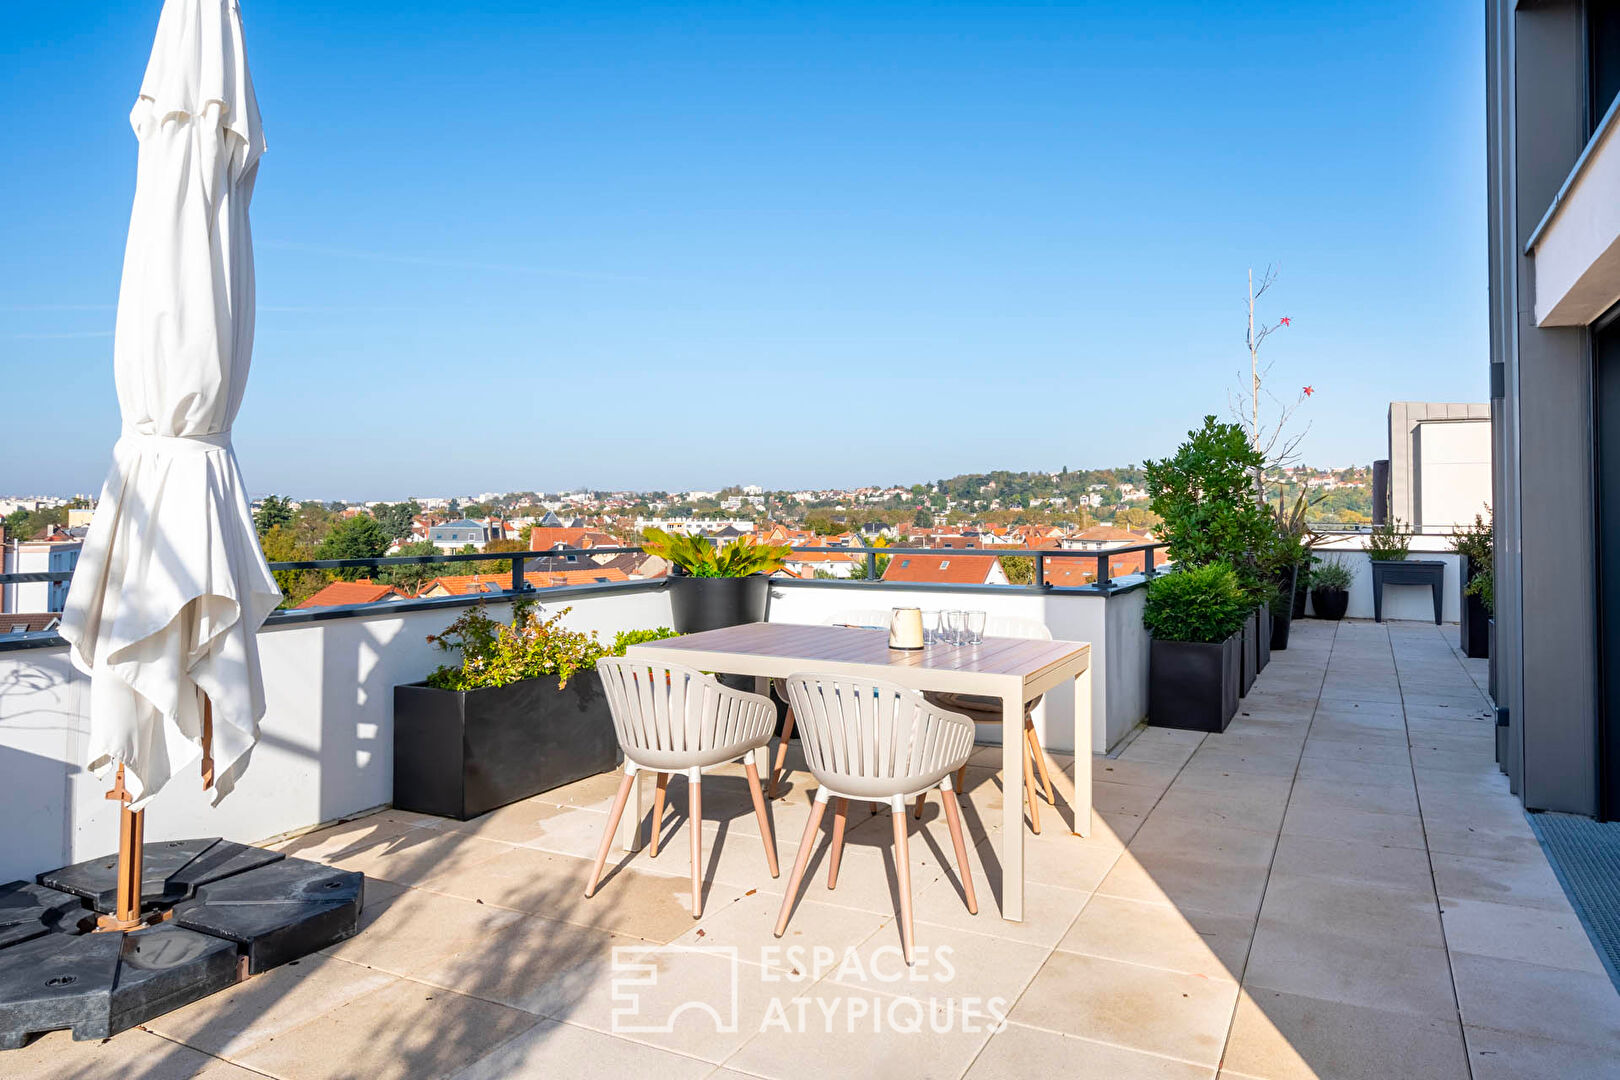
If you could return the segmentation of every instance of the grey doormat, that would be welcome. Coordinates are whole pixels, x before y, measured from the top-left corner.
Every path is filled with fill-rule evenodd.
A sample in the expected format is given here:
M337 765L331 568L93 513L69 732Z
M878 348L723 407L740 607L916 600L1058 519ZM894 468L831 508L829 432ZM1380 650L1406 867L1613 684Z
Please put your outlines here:
M1586 929L1616 988L1620 991L1620 822L1601 823L1582 816L1542 811L1526 815L1568 897Z

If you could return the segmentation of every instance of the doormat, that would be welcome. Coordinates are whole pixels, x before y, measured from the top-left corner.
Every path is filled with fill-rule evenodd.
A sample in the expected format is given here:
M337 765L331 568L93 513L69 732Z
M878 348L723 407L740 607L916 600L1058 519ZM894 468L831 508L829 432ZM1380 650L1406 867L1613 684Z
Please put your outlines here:
M1551 812L1539 812L1526 815L1556 874L1615 985L1620 991L1620 822L1599 822L1582 816Z

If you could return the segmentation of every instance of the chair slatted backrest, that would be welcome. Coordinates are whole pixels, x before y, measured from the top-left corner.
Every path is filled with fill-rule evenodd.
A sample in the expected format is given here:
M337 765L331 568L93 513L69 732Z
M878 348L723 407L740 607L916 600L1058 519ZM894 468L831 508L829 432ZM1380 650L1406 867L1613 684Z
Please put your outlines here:
M735 696L723 694L715 678L683 665L649 663L606 657L596 664L601 676L619 740L624 748L678 753L693 752L736 742L747 709Z
M786 680L808 766L817 776L865 781L895 781L896 790L905 790L907 781L918 780L955 768L972 750L974 726L967 718L933 707L918 692L882 681L801 673Z

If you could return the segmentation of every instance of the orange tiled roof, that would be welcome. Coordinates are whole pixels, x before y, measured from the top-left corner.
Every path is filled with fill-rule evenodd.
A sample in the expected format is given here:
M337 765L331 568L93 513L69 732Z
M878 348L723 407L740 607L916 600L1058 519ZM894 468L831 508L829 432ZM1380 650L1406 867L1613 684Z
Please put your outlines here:
M886 581L946 583L955 584L984 584L989 580L997 561L992 555L964 555L943 551L937 555L893 556L882 577Z
M393 596L404 597L409 595L395 586L376 583L366 577L355 581L334 581L296 607L300 609L374 603Z

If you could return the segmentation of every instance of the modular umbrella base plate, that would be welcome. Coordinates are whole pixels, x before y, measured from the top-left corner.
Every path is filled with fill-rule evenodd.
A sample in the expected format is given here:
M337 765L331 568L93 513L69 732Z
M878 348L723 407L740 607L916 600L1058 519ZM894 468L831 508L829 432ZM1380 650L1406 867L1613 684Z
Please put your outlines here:
M22 881L0 886L0 1050L20 1048L35 1034L69 1027L75 1039L103 1039L212 994L248 976L305 956L356 934L363 900L364 875L211 838L151 846L169 852L167 874L147 865L157 903L144 906L164 923L128 932L89 933L105 890L95 874L110 860L96 860L40 875L38 880L79 886L72 891Z

